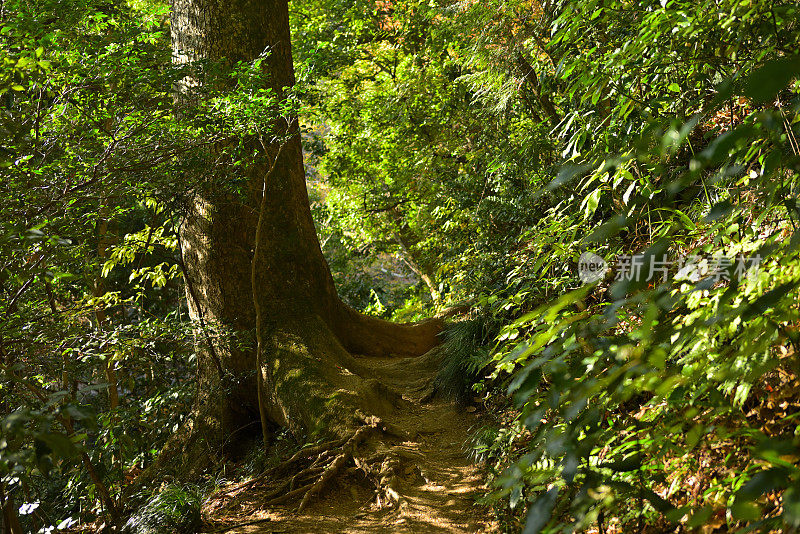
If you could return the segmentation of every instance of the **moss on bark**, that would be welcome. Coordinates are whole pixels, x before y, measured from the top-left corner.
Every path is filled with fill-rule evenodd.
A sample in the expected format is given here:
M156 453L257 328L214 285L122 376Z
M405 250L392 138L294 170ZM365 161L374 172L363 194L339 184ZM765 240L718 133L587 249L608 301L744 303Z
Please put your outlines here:
M437 344L442 321L434 320L412 325L398 325L363 315L345 306L337 295L327 263L322 255L309 207L299 136L294 121L277 125L285 131L283 145L253 145L260 152L247 171L250 181L245 197L235 197L208 184L199 184L180 234L190 313L197 325L198 393L193 415L165 449L151 473L168 467L185 477L197 476L217 455L236 451L238 442L258 432L261 409L269 424L284 426L303 439L321 434L344 436L358 424L354 415L389 409L395 401L350 354L416 356L424 353ZM172 37L177 63L205 59L224 62L255 59L265 50L270 52L263 66L277 95L294 83L287 0L173 0ZM260 330L263 349L260 369L256 369L256 309L264 316ZM191 101L184 93L200 80L193 80L179 88L178 102ZM255 271L251 271L256 240L260 251ZM260 403L257 393L257 379L264 385Z

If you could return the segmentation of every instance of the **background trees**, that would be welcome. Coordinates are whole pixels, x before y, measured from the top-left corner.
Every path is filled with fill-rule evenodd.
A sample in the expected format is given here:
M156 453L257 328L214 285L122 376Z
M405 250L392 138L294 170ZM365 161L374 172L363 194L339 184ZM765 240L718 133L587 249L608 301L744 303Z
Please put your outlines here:
M82 510L115 515L117 489L132 465L153 458L154 445L168 436L192 394L184 379L190 368L178 300L177 265L174 239L168 234L176 215L168 197L180 193L181 185L160 174L159 164L191 146L182 144L164 119L169 114L171 73L160 66L169 62L160 26L166 11L162 6L141 5L133 9L108 3L19 2L2 6L3 63L2 234L2 288L4 307L2 326L3 404L6 418L3 427L3 496L10 514L23 505L25 530L76 522ZM165 196L163 186L168 183L178 187Z
M501 387L518 411L513 423L502 417L477 440L477 454L497 469L498 490L490 499L518 512L529 508L528 530L607 526L608 522L663 525L682 520L691 525L732 525L758 518L761 526L794 525L791 489L778 501L780 490L796 484L794 461L778 460L777 451L794 448L792 338L796 292L792 269L796 164L796 87L795 6L787 4L709 2L700 5L681 3L542 2L455 3L433 7L425 3L394 3L373 14L378 21L392 13L380 34L337 34L351 62L339 65L323 46L307 52L309 68L333 69L317 87L320 96L319 118L329 129L322 161L338 191L329 196L343 234L363 239L388 220L362 198L393 198L407 226L426 238L415 246L434 260L434 278L448 301L470 299L489 333L502 321L481 388ZM664 253L673 261L694 254L705 255L702 280L638 283L608 279L581 291L574 274L579 255L590 249L608 258L644 253L645 269ZM760 272L738 282L720 282L719 266L732 278L735 269L721 258L763 257ZM752 410L766 398L784 403L778 413ZM467 333L460 344L476 355L474 332ZM448 368L451 374L475 369L468 360ZM376 249L392 245L373 237Z

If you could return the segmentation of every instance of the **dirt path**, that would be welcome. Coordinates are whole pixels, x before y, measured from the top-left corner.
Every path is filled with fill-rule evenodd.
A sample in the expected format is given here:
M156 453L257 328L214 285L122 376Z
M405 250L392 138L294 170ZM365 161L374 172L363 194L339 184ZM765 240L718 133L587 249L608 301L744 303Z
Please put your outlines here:
M293 533L471 533L496 531L486 509L476 504L475 499L486 492L479 472L466 455L469 430L479 423L479 417L445 400L435 398L429 402L421 401L434 370L415 359L365 359L361 362L373 370L380 381L401 395L397 409L383 419L406 431L410 436L408 441L395 445L409 462L404 463L404 470L397 489L400 496L399 502L391 506L380 507L376 501L374 490L362 482L343 478L327 488L315 502L301 513L294 512L296 505L271 507L244 515L234 515L217 519L216 529L251 520L268 519L262 523L234 528L225 532L244 534ZM253 491L242 501L241 510L258 509L258 491Z

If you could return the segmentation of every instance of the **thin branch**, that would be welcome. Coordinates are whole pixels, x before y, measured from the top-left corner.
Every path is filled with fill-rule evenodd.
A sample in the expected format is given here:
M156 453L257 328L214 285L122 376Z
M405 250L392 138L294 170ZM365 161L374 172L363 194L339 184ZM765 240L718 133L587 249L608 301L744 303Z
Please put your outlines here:
M367 209L366 210L367 213L379 213L393 210L403 204L410 202L410 199L402 199L390 205L377 208Z
M7 305L4 315L6 318L10 314L19 298L25 293L35 279L37 274L32 274L30 278L22 285ZM41 263L44 259L46 255L41 254L38 259L30 269L36 269Z

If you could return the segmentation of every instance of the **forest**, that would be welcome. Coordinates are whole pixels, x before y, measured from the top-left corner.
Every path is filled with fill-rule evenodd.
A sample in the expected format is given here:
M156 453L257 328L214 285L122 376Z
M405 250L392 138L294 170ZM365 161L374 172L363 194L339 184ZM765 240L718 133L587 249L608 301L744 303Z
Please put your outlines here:
M64 533L646 533L800 532L800 3L787 0L0 0L0 529L3 534Z

